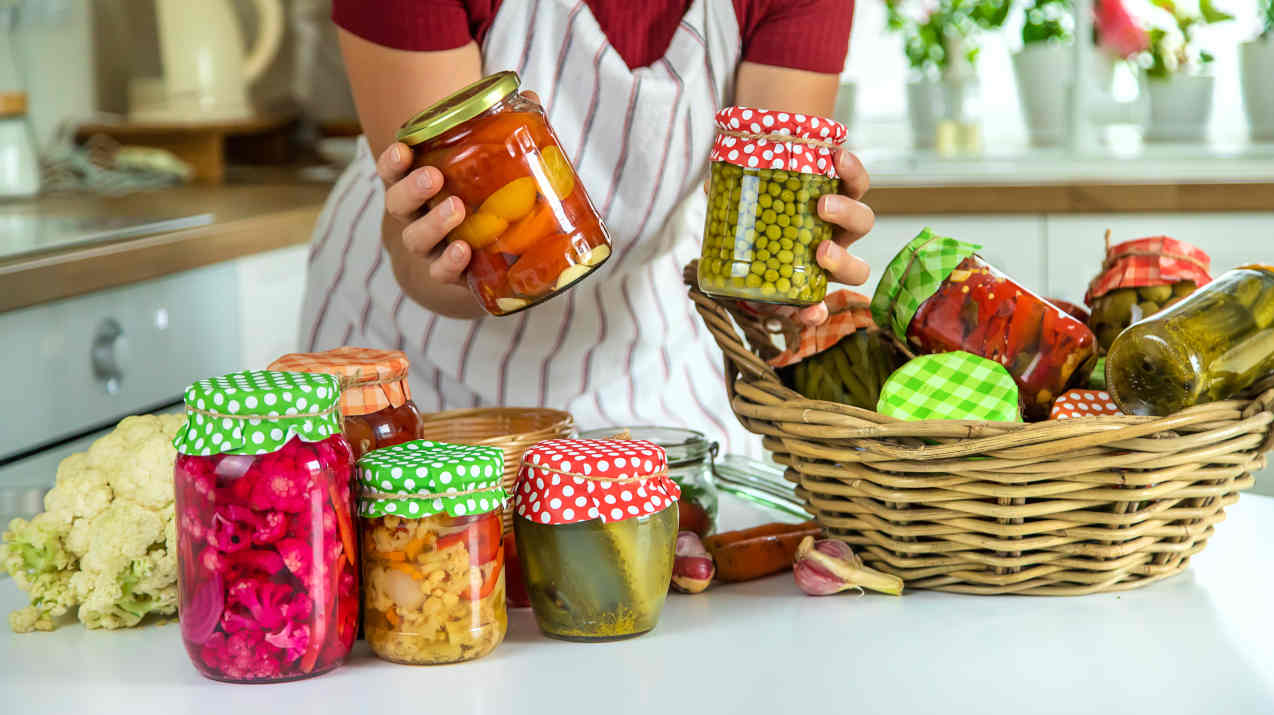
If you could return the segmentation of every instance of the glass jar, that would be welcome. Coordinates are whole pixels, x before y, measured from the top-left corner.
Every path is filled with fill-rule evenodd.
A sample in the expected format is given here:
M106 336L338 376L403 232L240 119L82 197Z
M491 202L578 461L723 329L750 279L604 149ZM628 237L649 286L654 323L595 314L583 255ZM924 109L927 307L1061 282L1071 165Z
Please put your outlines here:
M430 206L453 194L465 204L465 220L447 235L449 241L464 240L473 250L466 279L477 300L493 315L508 315L555 296L583 278L610 257L610 240L600 218L539 104L518 93L519 77L507 70L487 77L426 108L403 125L396 138L414 148L414 167L434 166L443 174L445 184Z
M580 434L580 439L601 439L614 436L618 432L626 433L630 439L651 441L664 449L668 465L668 475L680 488L678 531L692 531L703 537L715 530L720 500L714 480L714 463L719 447L716 442L709 442L704 434L698 431L673 427L629 426L591 430Z
M846 139L847 127L831 119L742 107L727 107L716 114L718 133L711 155L709 198L698 277L699 289L710 295L792 305L810 305L824 300L828 278L815 259L820 242L832 238L832 227L817 215L818 198L839 189L832 150Z
M1088 327L986 263L974 253L982 247L935 235L927 229L914 239L886 267L871 306L877 323L906 338L919 352L934 353L961 350L1002 364L1018 384L1022 415L1029 420L1047 420L1053 400L1067 389L1085 384L1096 358L1096 339Z
M371 450L423 438L424 418L412 400L408 378L410 364L404 352L345 346L324 352L286 354L269 365L270 370L325 373L339 376L342 386L340 406L344 420L344 434L353 449L355 460Z
M524 457L515 494L514 530L532 607L541 631L552 638L581 641L607 641L637 636L656 627L670 583L677 535L679 487L669 478L663 449L647 440L551 440L531 448Z
M1121 332L1129 326L1173 305L1193 293L1196 288L1210 282L1210 258L1207 253L1185 242L1165 237L1142 238L1123 242L1111 247L1107 231L1105 258L1102 271L1091 283L1084 299L1093 310L1088 322L1097 337L1101 351L1107 351Z
M419 440L370 452L358 462L362 490L359 508L363 549L365 634L373 653L386 660L408 664L444 664L475 659L490 653L503 639L507 629L506 595L502 525L504 492L501 487L503 455L496 447L450 445Z
M355 641L358 616L358 573L350 487L353 462L351 449L339 431L339 383L334 376L255 371L195 382L186 392L187 422L176 435L175 493L180 619L184 644L197 670L208 678L230 682L268 682L298 679L323 673L341 664Z
M1122 332L1112 346L1106 360L1106 383L1112 398L1126 414L1166 416L1195 404L1231 398L1274 370L1274 269L1263 266L1248 266L1225 273L1176 304Z

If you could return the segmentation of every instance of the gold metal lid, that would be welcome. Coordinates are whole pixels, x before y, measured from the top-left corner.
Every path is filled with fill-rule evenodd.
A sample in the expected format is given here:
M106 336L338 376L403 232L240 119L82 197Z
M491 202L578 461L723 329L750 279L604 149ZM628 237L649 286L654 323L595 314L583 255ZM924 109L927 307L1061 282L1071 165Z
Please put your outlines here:
M0 92L0 118L5 118L25 115L27 112L27 96L25 92L7 92Z
M439 135L477 116L519 89L520 83L518 75L512 71L503 71L484 78L435 103L410 119L397 131L397 140L413 146Z

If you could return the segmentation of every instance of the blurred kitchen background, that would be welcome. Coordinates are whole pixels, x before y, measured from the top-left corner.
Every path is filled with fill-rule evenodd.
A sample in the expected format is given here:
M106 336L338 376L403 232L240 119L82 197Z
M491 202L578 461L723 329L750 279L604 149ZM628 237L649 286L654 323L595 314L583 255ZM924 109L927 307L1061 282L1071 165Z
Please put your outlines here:
M301 346L297 327L310 233L329 187L352 154L358 127L328 16L330 0L0 0L0 355L13 380L11 407L0 416L0 518L35 511L60 459L128 413L174 408L186 383L203 376L262 365ZM1274 5L1260 0L859 0L837 110L873 179L867 200L878 213L877 229L855 249L878 267L923 226L985 245L988 259L1046 295L1078 302L1101 262L1106 229L1118 240L1164 234L1194 243L1212 254L1214 274L1248 261L1274 263ZM1258 475L1257 491L1274 494L1274 473Z

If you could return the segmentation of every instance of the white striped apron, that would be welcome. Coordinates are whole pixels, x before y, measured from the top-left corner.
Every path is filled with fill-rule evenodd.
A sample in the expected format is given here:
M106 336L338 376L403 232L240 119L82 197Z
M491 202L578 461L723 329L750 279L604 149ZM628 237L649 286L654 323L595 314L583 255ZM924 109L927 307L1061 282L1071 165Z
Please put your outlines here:
M304 349L321 350L347 344L405 350L411 358L413 397L425 411L490 405L547 406L571 411L582 429L627 424L652 424L699 429L730 451L759 456L759 440L745 431L731 413L724 389L720 352L695 313L682 284L681 268L698 254L706 201L700 188L713 134L713 113L732 93L733 74L740 55L739 29L731 0L695 0L681 22L664 57L645 67L631 70L609 42L583 0L506 0L500 7L483 45L484 73L516 69L525 87L539 93L552 124L609 229L616 253L601 269L565 294L514 316L463 321L437 315L404 298L379 241L384 194L365 140L329 198L312 242L301 337Z

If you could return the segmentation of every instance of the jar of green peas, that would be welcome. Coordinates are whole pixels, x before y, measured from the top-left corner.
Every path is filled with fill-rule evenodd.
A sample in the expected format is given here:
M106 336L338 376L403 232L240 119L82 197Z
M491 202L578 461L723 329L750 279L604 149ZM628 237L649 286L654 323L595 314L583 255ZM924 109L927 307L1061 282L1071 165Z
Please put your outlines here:
M846 140L847 128L831 119L800 114L743 107L727 107L716 114L717 135L711 154L709 199L698 278L700 290L710 295L789 305L808 305L824 300L828 276L815 260L818 244L832 237L832 226L817 216L818 198L839 188L832 152Z

